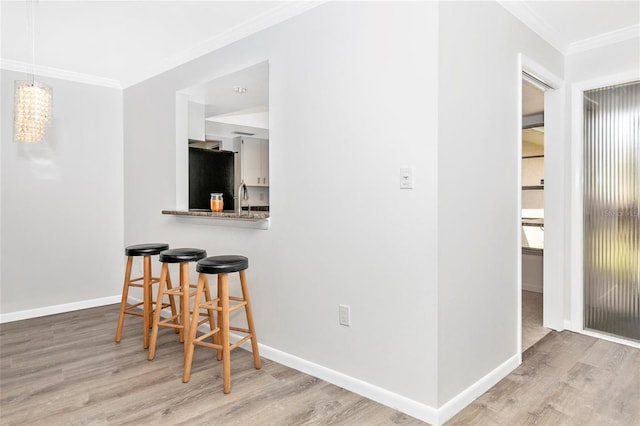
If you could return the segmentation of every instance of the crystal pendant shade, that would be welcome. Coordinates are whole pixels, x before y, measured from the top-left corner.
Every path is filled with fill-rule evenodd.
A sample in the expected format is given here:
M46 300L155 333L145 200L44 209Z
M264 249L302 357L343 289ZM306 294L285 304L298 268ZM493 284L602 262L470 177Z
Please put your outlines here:
M14 129L14 133L16 142L35 143L40 142L44 137L45 129L51 118L52 104L52 99L51 90L48 86L32 81L15 81Z

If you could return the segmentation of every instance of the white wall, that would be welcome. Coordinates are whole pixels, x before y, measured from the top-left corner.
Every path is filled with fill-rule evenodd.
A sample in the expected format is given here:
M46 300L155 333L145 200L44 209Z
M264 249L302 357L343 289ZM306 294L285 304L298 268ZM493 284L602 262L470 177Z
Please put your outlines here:
M640 77L640 37L636 37L631 39L585 51L571 54L566 56L566 76L567 80L573 83L609 76L613 76L619 73L631 71L636 73L636 77Z
M248 201L243 202L243 207L247 207L247 204L252 207L269 206L269 187L253 187L247 186L248 196Z
M2 110L1 143L1 293L0 309L3 320L17 319L25 312L42 308L88 301L117 295L121 292L123 256L123 230L122 91L50 78L37 78L53 88L53 123L46 136L46 142L32 145L14 143L12 121L14 80L24 80L26 74L2 70L1 93Z
M204 104L200 104L195 102L188 102L188 125L189 139L204 141L205 139L205 108Z
M436 407L437 211L437 3L337 3L327 3L291 20L125 90L124 97L125 161L125 243L160 240L179 246L205 247L210 255L229 253L246 254L250 260L249 278L260 343L426 405ZM270 179L271 229L264 231L188 223L160 214L160 210L175 207L175 91L246 67L269 59L270 77ZM414 166L415 189L399 190L399 167ZM338 303L351 305L352 327L338 325Z
M521 254L516 240L520 229L517 219L519 209L517 179L519 158L518 151L518 105L521 76L518 61L518 53L523 53L558 75L563 74L563 57L495 2L442 2L440 6L438 181L438 280L438 397L440 405L445 404L508 360L517 359L520 350L518 343L517 292L517 259Z

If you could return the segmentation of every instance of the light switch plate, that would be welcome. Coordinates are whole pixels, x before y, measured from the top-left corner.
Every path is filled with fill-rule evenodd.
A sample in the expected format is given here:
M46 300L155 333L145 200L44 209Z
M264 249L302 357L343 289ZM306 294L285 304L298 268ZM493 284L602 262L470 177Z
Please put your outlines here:
M339 307L339 324L345 326L349 327L351 325L350 322L350 306L348 305L344 305L340 304Z
M410 167L401 167L400 170L400 189L412 189L413 187L413 169Z

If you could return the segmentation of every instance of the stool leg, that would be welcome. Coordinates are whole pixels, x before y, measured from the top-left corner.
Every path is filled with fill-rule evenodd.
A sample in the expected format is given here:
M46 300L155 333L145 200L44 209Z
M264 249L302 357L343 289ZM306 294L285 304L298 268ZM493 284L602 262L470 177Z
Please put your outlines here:
M166 284L168 273L168 264L164 263L162 266L160 279L159 283L158 294L156 301L156 306L151 334L151 338L149 346L148 360L152 360L154 359L157 340L158 328L158 324L160 320L160 316L162 303L164 295L164 288Z
M189 304L190 300L189 295L190 291L189 282L189 265L186 261L180 264L180 299L181 303L180 322L182 326L180 330L180 342L184 343L186 335L189 331L189 323L190 319L189 316L190 308Z
M248 288L246 280L246 275L244 270L240 271L239 272L242 292L244 301L246 302L245 309L248 327L249 332L251 336L251 342L255 368L257 369L261 369L261 362L258 349L258 345L253 318L253 317Z
M217 324L221 331L222 328L222 305L221 301L222 289L222 276L218 274L217 279L217 296L218 302L217 300L218 309L216 314L218 322ZM216 344L222 346L221 332L219 332L213 335L215 345ZM216 356L218 361L221 361L223 358L222 349L217 349L217 354Z
M179 322L177 318L177 313L174 295L170 293L169 296L169 303L172 317L174 318L173 322L178 326ZM170 271L167 271L166 284L167 282L167 289L168 291L173 289L170 277ZM177 334L181 331L177 328L174 328L174 332Z
M207 275L203 273L204 277L204 285L205 301L210 303L211 299L211 294ZM211 309L207 309L207 314L209 320L210 330L215 330L215 323L213 313ZM212 336L213 340L212 339L213 343L216 343L215 335L219 334L217 333ZM196 303L200 303L198 299L196 299Z
M230 357L229 314L229 299L228 278L228 274L219 274L220 280L221 293L219 296L221 300L222 310L222 322L220 323L222 335L222 344L223 377L223 390L225 394L229 393L231 389L230 366Z
M122 332L124 321L124 312L126 308L128 295L129 285L131 274L133 258L132 256L128 256L125 274L119 315L115 340L118 344L121 340Z
M144 256L143 263L143 348L148 348L149 344L149 331L152 325L152 316L151 303L152 298L151 291L151 256Z
M195 345L193 343L195 339L199 318L200 304L204 287L206 282L206 275L200 272L196 292L191 323L187 337L184 344L185 346L184 367L183 376L183 382L186 383L190 380L190 375ZM212 312L208 310L209 313Z

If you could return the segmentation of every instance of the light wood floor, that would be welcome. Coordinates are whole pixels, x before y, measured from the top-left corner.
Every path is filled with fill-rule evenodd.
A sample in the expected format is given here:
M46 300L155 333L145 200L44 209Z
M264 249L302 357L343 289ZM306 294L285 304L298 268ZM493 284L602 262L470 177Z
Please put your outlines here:
M160 330L156 359L148 362L141 344L139 318L127 318L122 343L113 343L117 314L117 305L103 307L0 325L0 425L174 425L178 424L255 425L306 425L325 424L363 425L424 424L417 420L320 380L264 359L263 368L255 371L249 352L237 350L232 353L232 393L227 395L222 394L221 363L216 361L211 350L196 348L191 382L182 384L182 350L172 330ZM569 332L551 332L524 353L522 365L451 420L450 425L518 425L531 424L597 426L610 424L636 426L640 423L640 350Z
M536 344L523 353L523 363L514 371L449 421L446 425L515 425L636 426L640 425L640 349L614 343L579 334L566 331L560 333L552 331Z
M196 347L190 383L182 383L183 352L176 335L169 329L160 329L155 360L147 361L140 336L141 319L126 317L122 341L118 345L114 342L118 305L103 307L0 325L0 425L178 425L288 425L311 424L382 425L390 424L409 425L424 424L418 420L318 379L264 359L262 369L256 370L250 353L240 349L232 351L232 392L225 396L222 391L222 364L215 360L215 351Z
M522 290L522 350L523 352L545 336L551 330L542 326L543 322L543 297L542 293L528 291Z

